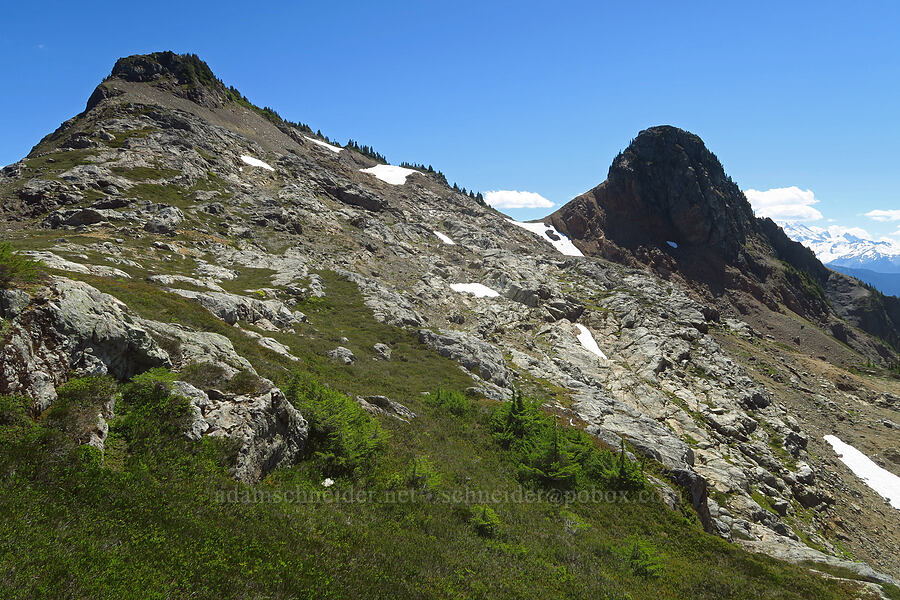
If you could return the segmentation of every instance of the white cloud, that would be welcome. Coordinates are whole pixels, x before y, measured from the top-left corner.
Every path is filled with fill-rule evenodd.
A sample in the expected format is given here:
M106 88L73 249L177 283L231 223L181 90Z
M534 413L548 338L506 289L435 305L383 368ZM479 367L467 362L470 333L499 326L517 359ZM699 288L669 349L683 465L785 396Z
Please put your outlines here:
M889 210L876 209L866 213L863 215L878 222L891 222L900 220L900 210L893 209Z
M794 222L807 222L820 220L824 217L821 212L811 205L819 203L811 190L802 190L795 186L783 188L776 188L764 191L750 189L743 191L758 217L768 217L779 223Z
M838 225L830 225L827 227L808 226L808 230L821 234L828 234L832 237L840 237L845 235L849 235L858 238L871 241L876 241L876 237L866 230L858 227L849 227Z
M524 191L502 190L484 192L484 197L487 204L496 208L550 208L555 204L537 193Z

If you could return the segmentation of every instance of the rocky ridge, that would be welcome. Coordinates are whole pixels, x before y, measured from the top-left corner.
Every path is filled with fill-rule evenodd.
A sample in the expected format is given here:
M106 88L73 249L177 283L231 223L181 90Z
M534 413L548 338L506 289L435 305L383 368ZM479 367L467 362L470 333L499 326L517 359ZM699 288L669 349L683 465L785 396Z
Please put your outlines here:
M787 311L815 323L839 341L873 361L889 364L900 349L900 306L893 298L883 297L850 278L823 265L809 249L792 240L772 220L756 218L747 199L699 137L675 127L661 126L643 130L613 162L606 181L552 213L545 221L572 238L585 253L645 267L663 277L677 277L704 301L715 305L723 313L762 325ZM792 340L794 333L779 332L783 342ZM850 294L835 292L842 288L853 288ZM872 341L873 335L888 343Z
M851 494L836 485L835 467L810 454L813 436L777 387L736 357L730 343L769 343L736 313L724 319L721 304L640 268L647 231L628 225L648 213L662 215L650 225L653 256L668 255L665 242L741 255L736 237L758 235L762 228L732 195L719 195L728 182L712 167L685 177L695 161L712 161L699 138L639 140L634 152L664 153L678 144L682 158L652 177L654 188L633 188L625 174L641 168L627 151L610 169L611 188L630 193L599 220L581 210L582 224L560 212L551 221L597 258L562 257L551 246L424 172L397 186L360 171L376 161L346 148L336 153L304 139L304 132L229 100L217 85L189 95L171 93L180 76L164 57L124 59L90 99L87 110L40 143L26 159L1 171L0 188L8 227L38 241L29 245L56 275L37 293L5 291L0 301L7 338L2 350L1 393L28 393L35 413L47 408L69 373L108 373L122 379L152 366L170 366L176 371L195 361L210 361L229 378L254 368L224 336L142 317L120 301L64 273L137 279L192 301L263 345L278 341L245 329L248 324L273 332L287 331L304 317L291 307L297 300L330 293L312 269L333 271L357 285L377 320L417 331L421 341L461 364L483 395L502 399L522 380L545 381L566 390L568 398L553 407L612 447L624 439L632 450L659 465L668 486L684 488L707 530L776 556L840 564L871 580L891 579L862 565L823 554L843 554L823 525L845 511ZM307 434L304 420L275 387L247 396L181 384L176 389L191 401L194 419L188 436L221 435L241 441L235 476L249 482L298 457ZM900 572L894 558L865 545L867 526L861 520L850 543L855 553L896 577ZM649 199L681 198L696 186L707 203L662 211ZM883 514L881 549L900 548L898 514ZM832 402L844 402L823 383L801 375L797 385ZM499 293L491 299L453 291L450 284L478 282ZM576 324L587 327L608 359L601 359L578 342ZM390 400L362 399L373 408L415 422ZM237 292L229 283L263 269L263 283ZM829 311L821 299L804 298L798 306L823 315ZM714 202L725 202L738 216L724 221ZM877 499L869 492L860 511L870 516ZM265 162L272 170L248 164L245 155ZM446 245L433 231L441 231L455 243ZM855 330L850 339L873 343Z

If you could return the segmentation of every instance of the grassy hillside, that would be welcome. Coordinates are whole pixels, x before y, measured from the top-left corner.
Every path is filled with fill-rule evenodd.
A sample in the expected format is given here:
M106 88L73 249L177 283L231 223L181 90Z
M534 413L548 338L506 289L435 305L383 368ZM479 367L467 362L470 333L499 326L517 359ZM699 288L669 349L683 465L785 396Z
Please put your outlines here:
M187 413L185 401L169 396L166 385L176 376L163 372L147 373L122 386L100 379L79 379L60 390L61 401L36 423L26 417L22 399L2 398L0 416L0 596L7 598L562 598L856 598L852 584L826 580L805 570L745 551L703 532L690 512L668 510L644 480L638 468L579 432L562 428L529 401L506 405L460 393L471 382L456 364L421 346L410 333L374 321L354 285L324 272L330 296L301 305L311 321L306 329L278 338L302 359L298 366L267 351L190 302L141 281L83 278L149 316L226 334L261 373L277 381L310 422L312 432L306 458L293 468L278 470L253 487L237 483L227 473L235 448L219 440L190 441L180 435ZM105 453L75 443L70 432L110 394L119 396ZM387 394L419 415L408 424L390 417L371 417L344 394ZM359 360L352 366L340 366L321 356L343 336ZM391 362L372 360L372 343L386 342L395 350ZM595 493L593 502L568 498L560 491ZM330 488L321 485L327 476L336 482Z

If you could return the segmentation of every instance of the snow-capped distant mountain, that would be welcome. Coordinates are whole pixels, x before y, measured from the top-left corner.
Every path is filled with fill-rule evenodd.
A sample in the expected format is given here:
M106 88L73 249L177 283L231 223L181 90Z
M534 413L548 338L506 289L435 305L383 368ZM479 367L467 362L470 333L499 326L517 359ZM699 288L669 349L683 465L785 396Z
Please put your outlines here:
M790 238L803 244L812 250L821 261L827 265L869 270L881 273L900 273L900 243L888 240L873 240L858 236L844 228L836 227L826 228L789 223L782 226L784 231Z

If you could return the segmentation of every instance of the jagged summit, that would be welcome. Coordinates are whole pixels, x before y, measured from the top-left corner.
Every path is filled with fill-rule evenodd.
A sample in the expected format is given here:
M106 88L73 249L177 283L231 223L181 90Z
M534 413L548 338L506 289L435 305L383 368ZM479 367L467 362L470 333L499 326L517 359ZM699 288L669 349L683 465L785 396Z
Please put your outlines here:
M550 218L555 222L566 222L577 239L589 238L599 228L607 238L624 247L631 248L650 243L661 246L670 241L678 245L704 246L734 254L742 238L757 228L751 207L739 189L725 173L721 164L697 135L668 125L644 129L613 162L606 181L562 208Z
M86 110L90 110L99 104L103 99L120 94L123 91L114 85L114 81L137 83L151 83L155 86L208 108L216 108L231 100L242 98L235 90L227 88L214 74L210 67L195 54L177 54L171 51L165 51L124 57L117 60L110 75L95 90L88 101Z
M835 321L840 316L900 349L896 318L893 314L892 299L881 300L823 265L808 248L791 240L775 222L754 217L751 205L719 161L696 134L668 125L644 129L613 161L606 181L555 211L546 221L577 242L582 252L645 267L665 277L676 276L714 303L723 314L760 313L758 324L770 324L773 313L791 312L828 327L840 341L862 350L853 333ZM783 339L796 340L795 325L787 323ZM877 348L882 357L890 354L884 348Z
M156 80L166 77L174 77L180 85L209 85L213 86L221 83L215 76L209 66L195 54L184 54L180 55L169 51L140 55L133 55L121 58L116 61L110 77L123 79L127 81L144 82Z

